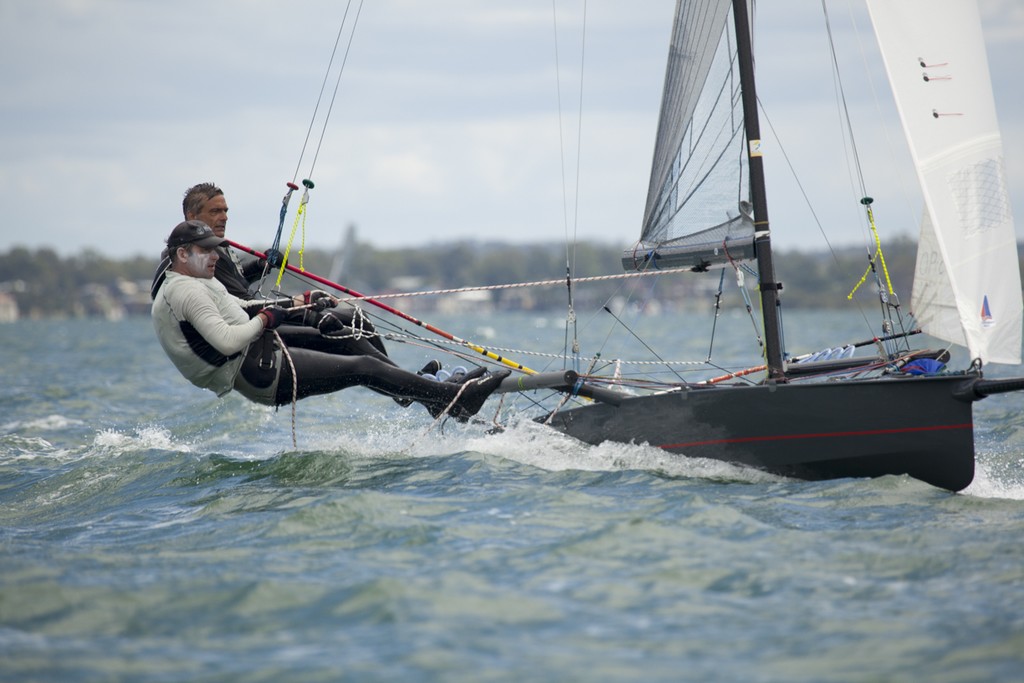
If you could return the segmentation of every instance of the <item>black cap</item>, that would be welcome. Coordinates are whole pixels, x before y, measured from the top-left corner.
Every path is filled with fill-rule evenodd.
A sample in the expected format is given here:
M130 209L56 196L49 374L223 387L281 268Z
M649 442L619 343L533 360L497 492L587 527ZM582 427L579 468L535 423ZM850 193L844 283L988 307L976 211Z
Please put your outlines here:
M202 221L190 220L179 223L172 231L167 240L168 249L173 250L179 247L194 244L204 248L210 248L227 245L227 240L216 236L210 227Z

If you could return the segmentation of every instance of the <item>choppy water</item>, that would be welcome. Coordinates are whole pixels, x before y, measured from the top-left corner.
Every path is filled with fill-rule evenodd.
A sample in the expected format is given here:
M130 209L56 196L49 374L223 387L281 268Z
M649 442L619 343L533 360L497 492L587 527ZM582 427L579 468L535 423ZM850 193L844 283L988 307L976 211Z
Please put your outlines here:
M147 319L112 322L28 321L0 327L4 392L0 396L0 672L3 681L995 681L1024 680L1024 396L993 397L977 404L979 476L965 493L954 495L903 477L806 483L700 460L672 461L652 448L626 446L588 447L533 426L488 436L475 427L428 431L429 417L358 389L299 403L293 449L290 412L265 410L232 395L222 401L185 383L161 354ZM451 322L465 337L487 325L525 344L538 334L535 320L507 317ZM848 324L838 317L811 330ZM790 315L790 338L802 321ZM409 366L423 353L409 350Z

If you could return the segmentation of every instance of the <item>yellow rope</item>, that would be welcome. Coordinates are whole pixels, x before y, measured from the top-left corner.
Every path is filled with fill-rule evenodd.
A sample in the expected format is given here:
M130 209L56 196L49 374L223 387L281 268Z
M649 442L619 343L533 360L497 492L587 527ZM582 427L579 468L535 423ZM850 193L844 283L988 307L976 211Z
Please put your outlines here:
M879 236L876 228L872 210L869 205L867 209L871 228L876 244L877 254L881 263L886 282L887 289L889 294L893 296L894 292L885 260Z
M851 300L858 289L863 285L871 271L875 256L877 256L881 265L889 295L895 295L885 260L883 251L870 204L870 198L865 198L862 202L866 207L870 228L876 244L876 254L869 257L869 264L865 272L857 283L848 295L848 300Z
M275 284L275 288L279 288L287 265L290 252L299 224L300 218L302 219L302 237L299 252L300 263L299 270L304 271L303 257L304 253L305 231L305 208L308 203L309 197L308 186L305 192L304 192L298 208L288 242Z
M868 275L871 271L871 266L870 263L865 272L860 279L847 296L848 300L852 300L855 293L866 280Z

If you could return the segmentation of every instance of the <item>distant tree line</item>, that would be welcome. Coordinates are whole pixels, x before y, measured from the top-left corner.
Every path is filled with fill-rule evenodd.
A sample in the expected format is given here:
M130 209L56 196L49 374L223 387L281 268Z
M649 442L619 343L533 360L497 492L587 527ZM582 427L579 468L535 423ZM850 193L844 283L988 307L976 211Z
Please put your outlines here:
M515 245L484 242L460 242L396 249L381 249L359 243L346 258L341 283L367 294L380 294L401 289L427 290L552 280L565 281L567 262L572 262L575 277L586 277L620 272L621 247L594 243L578 243L568 251L564 244ZM23 318L92 310L75 304L76 298L95 297L99 287L124 296L134 291L136 305L132 312L143 312L148 304L148 289L156 264L156 258L139 256L114 260L90 249L64 258L51 248L33 249L15 247L0 255L0 292L15 298ZM783 284L782 299L787 308L840 308L848 304L847 297L870 264L865 248L843 248L830 252L780 251L775 254L777 277ZM654 278L659 284L639 287L634 297L707 304L722 277L719 271L702 275ZM895 240L884 246L885 265L893 286L903 302L908 303L914 270L916 245L911 240ZM530 290L512 289L492 292L497 308L565 309L567 298L565 285ZM573 300L579 309L600 304L623 289L620 280L575 287ZM336 255L329 251L308 249L302 258L308 271L327 276ZM873 274L860 289L858 296L878 300ZM756 284L752 275L747 275L746 286L752 293ZM734 278L728 273L724 281L735 290ZM876 266L882 279L881 260L876 258Z
M157 264L156 259L139 256L126 259L111 259L93 250L87 250L69 257L60 257L53 248L29 249L22 247L15 247L0 255L0 283L7 284L20 281L25 284L32 295L57 296L61 297L71 295L85 284L111 284L119 279L136 280L151 277Z

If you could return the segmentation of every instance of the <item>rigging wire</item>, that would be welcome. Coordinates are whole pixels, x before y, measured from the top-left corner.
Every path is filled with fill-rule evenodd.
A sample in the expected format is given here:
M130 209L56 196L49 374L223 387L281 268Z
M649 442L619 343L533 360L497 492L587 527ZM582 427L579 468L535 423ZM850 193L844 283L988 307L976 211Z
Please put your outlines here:
M467 350L464 342L421 335L394 321L392 316L382 316L366 310L354 303L367 298L382 299L441 294L486 289L498 289L511 287L552 286L560 284L559 280L543 281L492 286L418 292L384 294L351 298L339 297L339 301L353 305L358 317L372 319L377 329L376 334L386 340L440 350L460 357L471 362L491 362ZM707 360L666 360L652 350L655 360L615 360L621 364L641 367L658 366L688 366L692 368L709 367L727 371L721 366ZM646 276L678 274L685 269L678 269L578 278L579 282L593 282L617 279L642 279ZM566 360L565 354L554 354L521 349L498 347L489 347L491 351L554 360ZM290 276L305 283L305 286L317 286L323 283L313 278L310 273L290 271ZM579 361L593 364L604 361L599 353L592 357L581 357ZM610 313L603 308L610 307L614 293L601 309L600 313ZM622 321L613 315L621 326L635 336L634 332ZM364 336L374 334L360 327L358 333ZM670 372L679 377L678 371L670 367ZM640 283L634 282L633 287Z
M298 177L302 162L306 152L311 134L323 97L331 70L333 66L351 7L353 0L348 0L324 77L318 97L303 144L292 180L293 185ZM307 178L312 178L315 167L339 89L341 77L344 71L351 48L362 7L362 0L360 0L356 10L348 40L338 73L331 99L323 123L317 145Z
M302 225L302 244L299 249L300 269L305 248L305 237L306 207L309 201L309 191L315 186L311 180L339 89L341 79L352 45L362 6L361 0L357 8L340 68L339 68L330 104L324 118L314 157L307 176L302 182L304 191L287 246L283 254L280 248L285 219L292 194L299 189L296 181L309 144L311 134L322 102L329 76L333 67L352 4L352 0L348 0L336 38L320 90L303 143L292 181L287 183L288 190L282 199L278 225L273 242L266 254L266 263L256 291L261 291L264 282L273 268L279 268L274 288L279 288L288 262L288 258L300 220Z
M863 66L863 70L867 77L867 84L872 96L878 118L882 125L880 126L885 137L886 149L894 149L906 143L902 135L898 136L898 141L894 141L894 136L883 112L883 101L888 99L879 95L875 79L871 77L872 71L868 62L867 55L869 51L864 45L864 39L860 30L860 25L855 17L853 5L848 1L847 5L850 16L850 23L856 36ZM908 212L913 214L914 210L907 199L917 191L909 189L906 179L908 174L897 174L902 192L901 195L905 201ZM869 37L868 42L874 45L874 39Z
M855 182L860 202L865 209L869 223L869 231L873 236L878 251L873 255L868 247L869 271L874 273L882 308L883 326L890 333L897 325L892 318L892 310L895 310L899 328L906 329L897 296L893 293L890 299L875 267L875 258L884 259L874 226L873 214L870 209L871 198L867 196L866 184L853 130L852 119L847 102L826 0L821 0L830 54L831 67L836 90L836 104L844 129L845 151L848 156L847 170L856 176ZM778 142L784 159L790 171L834 262L841 265L836 250L829 239L788 154L763 105L759 99L758 103L762 116ZM861 303L854 301L868 329L873 327Z
M611 309L606 306L603 309L610 315L639 342L657 359L661 362L681 381L685 382L675 369L666 361L649 345L617 316Z
M837 251L829 239L821 220L815 210L810 198L782 141L763 105L759 101L762 119L768 126L777 142L778 147L799 191L812 218L827 247L829 254L836 266L841 266ZM872 325L859 301L854 302L866 326L870 329Z
M324 122L321 134L310 170L307 176L311 179L326 131L328 122L332 112L339 89L341 77L344 71L354 38L360 15L363 2L360 0L359 4L357 8L352 28L338 75L330 104Z
M830 17L828 11L826 0L821 0L822 9L830 54L833 75L836 85L836 91L837 105L840 110L842 121L846 129L844 133L848 138L849 145L846 149L852 156L852 163L847 165L856 173L858 189L861 197L866 196L867 192L853 128L841 75L841 71L838 60Z
M565 144L563 135L560 61L559 57L558 40L557 0L552 0L552 11L554 42L555 68L562 185L563 218L566 246L566 267L567 311L566 328L564 344L566 349L570 348L570 327L572 332L571 345L574 369L579 371L578 357L580 352L577 319L574 306L573 278L575 269L575 251L578 232L579 208L579 192L581 172L584 76L585 71L587 2L583 3L583 24L580 60L580 72L575 175L572 232L570 237L566 182L565 159Z
M868 63L867 54L858 22L855 17L852 5L848 4L851 24L857 39L864 70L875 107L887 145L887 149L894 149L898 144L894 143L890 126L885 124L885 117L882 113L882 104ZM898 298L891 285L876 227L873 212L871 208L872 198L865 196L860 201L865 208L868 226L868 240L874 240L876 249L886 280L888 291L896 301L893 306L896 311L897 322L902 331L915 326L913 313L909 313L909 324L905 324ZM870 257L868 270L874 273L883 307L883 316L888 323L889 332L894 332L896 325L886 313L890 304L882 287L875 261ZM901 195L905 201L913 193L908 191L904 174L899 173L899 184L902 190ZM902 344L898 340L889 345L891 352L909 351L909 343ZM912 212L907 201L908 212ZM902 341L907 342L905 336Z

